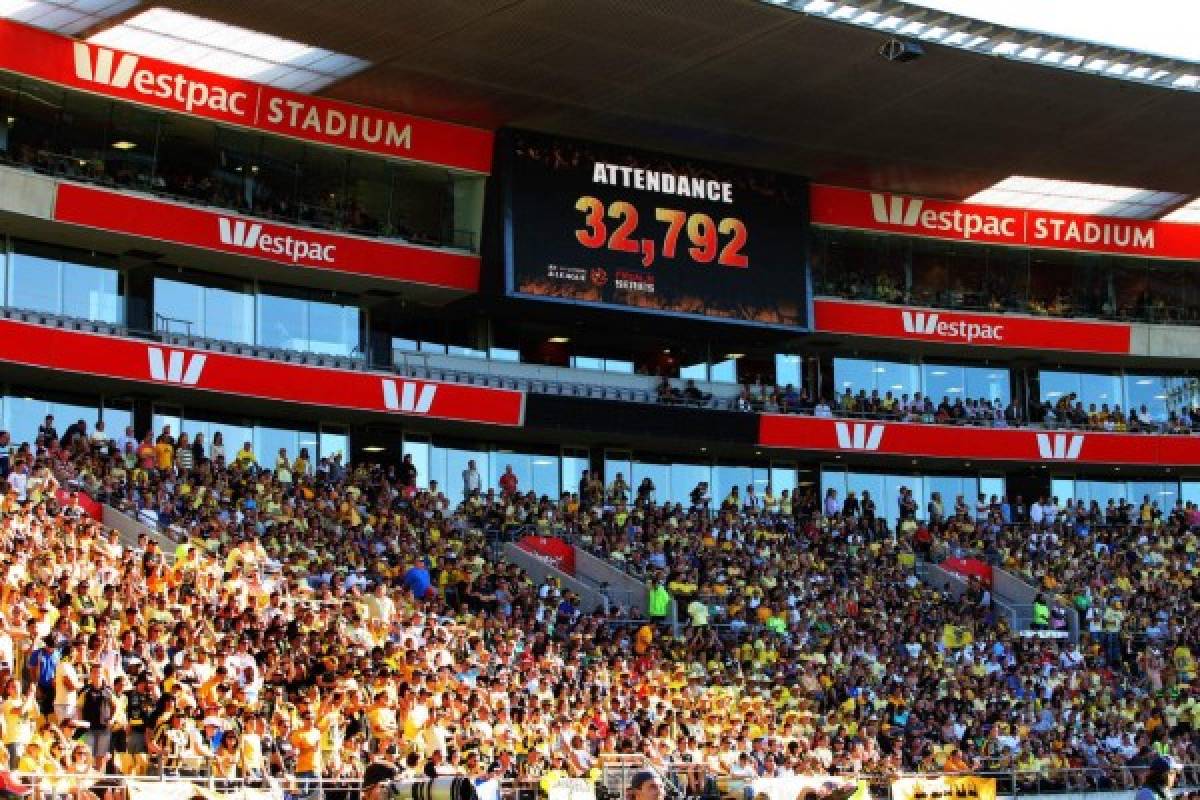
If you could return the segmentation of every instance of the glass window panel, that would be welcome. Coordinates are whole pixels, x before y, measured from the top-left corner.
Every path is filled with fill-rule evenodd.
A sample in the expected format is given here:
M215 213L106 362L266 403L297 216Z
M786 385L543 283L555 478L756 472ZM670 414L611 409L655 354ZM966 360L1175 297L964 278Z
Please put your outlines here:
M1144 417L1153 422L1160 423L1166 420L1168 409L1178 407L1170 404L1172 396L1179 393L1172 391L1173 387L1169 385L1170 379L1161 377L1140 375L1128 375L1123 378L1125 403L1129 409L1138 411L1139 417Z
M520 353L518 350L505 348L494 347L489 349L489 357L493 360L516 363L520 361Z
M204 288L181 282L163 278L155 278L153 282L155 322L155 329L180 334L205 335L204 314Z
M392 346L393 350L407 352L417 352L420 348L416 340L400 338L392 338Z
M604 360L600 358L596 358L583 356L574 356L572 359L572 367L582 369L587 369L602 370L604 366Z
M420 341L418 347L419 352L425 353L440 354L444 355L447 351L446 345L433 342Z
M354 306L346 306L315 302L309 304L309 331L310 341L309 348L312 352L332 355L347 356L359 350L359 309Z
M203 292L204 308L203 323L199 332L205 337L247 344L253 343L254 317L254 298L252 294L215 288L204 288Z
M680 378L685 380L708 381L708 364L704 362L703 362L682 367L680 371Z
M318 453L310 453L314 459L325 458L331 458L336 454L342 454L343 464L349 460L349 436L345 433L322 430L318 438Z
M451 496L447 493L448 481L448 476L447 459L448 449L435 446L432 446L430 450L430 466L428 478L429 482L436 481L440 492L444 494L448 497Z
M553 500L560 497L560 468L557 457L546 455L535 455L530 458L531 482L530 487L540 497L548 497Z
M874 362L860 359L834 358L834 376L836 393L840 395L848 390L856 396L861 389L870 392L875 386Z
M1180 497L1185 503L1200 504L1200 481L1190 480L1186 480L1181 483L1181 492Z
M210 447L209 453L212 457L212 447L216 442L216 435L220 432L224 449L224 456L226 463L232 463L237 454L245 442L249 441L254 449L254 428L233 423L213 422L209 426L209 433L206 437ZM256 458L262 460L263 454L255 449Z
M865 491L876 504L877 513L887 510L882 508L884 504L882 500L885 489L885 483L884 476L879 474L847 472L846 488L844 493L839 493L839 505L843 506L850 493L853 492L861 507Z
M963 369L966 396L975 399L985 399L1007 405L1011 400L1010 377L1008 369L1000 367L967 367Z
M619 472L627 484L632 473L631 454L626 451L606 451L604 473L603 478L606 488L614 481Z
M609 359L605 359L604 364L605 371L623 374L634 374L634 365L632 361Z
M661 486L658 493L660 504L666 498L675 503L681 504L684 508L689 508L691 501L691 492L701 483L708 483L711 491L712 483L712 467L707 464L684 464L676 463L671 466L671 476L670 493L664 498Z
M918 498L925 496L924 479L918 476L907 476L887 475L885 478L884 493L877 505L885 515L890 525L895 525L899 516L899 490L904 487L912 490L914 500L919 503ZM918 507L917 514L919 519L922 510Z
M714 481L712 494L714 507L718 508L731 495L734 488L738 490L739 499L744 498L746 486L753 482L753 473L751 468L747 466L726 466L718 465L713 470Z
M1060 398L1073 394L1079 395L1081 391L1080 384L1080 376L1076 373L1042 370L1039 374L1041 401L1053 404L1058 402Z
M446 350L449 355L467 357L472 358L483 359L487 357L486 351L474 348L450 345Z
M532 477L532 457L528 455L504 450L498 450L492 453L488 486L495 488L498 495L500 491L499 480L510 465L517 478L517 491L522 494L527 492L531 489Z
M63 304L60 313L64 315L116 324L121 322L123 317L118 287L118 273L113 270L64 262L62 266Z
M1080 400L1086 404L1096 403L1098 407L1106 403L1110 409L1120 406L1124 407L1120 377L1113 375L1087 374L1080 374Z
M111 439L118 439L124 435L126 428L133 426L133 418L132 411L127 408L116 408L107 406L102 409L102 418L105 424L105 433Z
M1077 494L1078 488L1075 480L1068 478L1052 478L1051 482L1050 493L1052 497L1057 497L1060 504L1064 504L1077 498Z
M930 504L934 499L933 495L937 493L940 497L943 513L947 519L954 515L957 497L963 493L962 479L957 477L939 476L927 476L924 481L924 498L918 511L918 516L927 520L930 516ZM965 497L966 502L973 503L974 497Z
M15 396L8 396L4 404L5 422L5 427L10 433L13 445L18 446L23 443L33 444L36 438L38 428L42 423L49 412L49 403L29 397Z
M790 385L798 389L803 386L802 370L803 366L803 356L791 354L775 354L775 384L783 387Z
M307 350L309 343L306 302L299 299L269 295L258 295L257 343L264 346L295 350Z
M963 367L947 365L928 364L921 367L923 383L923 391L936 404L944 398L952 402L966 397L966 381Z
M267 469L274 469L280 449L284 450L289 463L294 460L298 453L298 443L299 435L297 431L266 426L256 426L254 430L254 450L260 466Z
M578 488L583 472L589 469L589 457L587 449L564 448L560 459L561 467L561 485L564 492L578 493ZM480 465L481 472L485 468Z
M790 492L797 486L798 474L795 466L772 465L770 472L770 482L772 490L776 497L779 497L784 489Z
M821 472L821 487L819 500L823 513L825 498L831 488L835 491L839 507L846 497L848 476L845 469L822 467ZM886 498L881 497L877 505L880 514L886 514L888 502Z
M877 390L881 397L890 391L895 398L903 394L912 395L918 388L920 378L918 365L898 362L879 361L873 364L871 372L875 383L866 387L870 396L872 390Z
M402 451L403 456L412 456L412 462L417 470L416 486L420 488L427 488L431 464L430 452L431 446L427 439L415 439L406 437L403 442Z
M151 432L154 438L158 437L163 431L169 427L169 431L172 436L177 436L183 428L183 419L181 410L173 407L156 407L152 416L152 428Z
M649 478L655 488L653 496L655 504L661 504L668 501L671 496L671 469L670 465L638 462L632 465L631 489L635 498L643 480Z
M984 476L979 479L979 491L984 494L987 501L990 502L994 496L998 500L1002 498L1006 495L1006 489L1005 478L1001 476Z
M62 285L61 264L55 260L17 252L13 252L10 259L9 289L10 293L8 305L18 308L56 314L61 313L62 301L61 289Z
M442 491L451 502L456 502L460 499L465 499L463 474L468 468L469 462L474 461L483 483L490 474L490 463L488 451L472 451L450 448L435 448L442 450L445 462L444 473L439 479L442 483ZM482 489L485 493L488 486L483 485Z
M728 359L711 365L711 375L710 379L712 382L729 383L737 383L737 361L734 359Z

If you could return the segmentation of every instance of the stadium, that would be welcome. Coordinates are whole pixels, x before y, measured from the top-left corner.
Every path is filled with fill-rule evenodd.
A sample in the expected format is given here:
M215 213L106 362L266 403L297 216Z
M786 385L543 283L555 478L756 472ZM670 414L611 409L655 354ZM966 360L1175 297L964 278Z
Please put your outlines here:
M55 800L902 800L1033 797L1157 800L1200 793L1200 624L1200 280L1200 162L1194 156L1200 53L1189 39L1200 13L1181 2L890 0L251 0L0 0L0 795Z

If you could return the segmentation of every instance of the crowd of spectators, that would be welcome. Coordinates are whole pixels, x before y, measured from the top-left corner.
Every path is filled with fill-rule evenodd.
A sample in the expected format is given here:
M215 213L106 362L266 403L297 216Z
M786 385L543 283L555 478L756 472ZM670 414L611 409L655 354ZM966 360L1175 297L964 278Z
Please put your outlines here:
M726 783L793 774L1021 770L1021 781L1046 788L1127 787L1156 754L1197 763L1200 699L1179 670L1149 681L1143 631L1121 628L1119 659L1095 641L1026 638L1007 628L980 583L958 598L918 581L916 559L938 548L1016 544L1027 512L1019 501L997 532L987 522L1005 508L931 507L922 521L911 495L899 497L900 523L889 527L874 498L751 489L716 501L702 483L687 504L658 503L654 485L586 474L577 491L553 499L519 491L515 475L494 488L421 488L412 462L386 467L281 452L263 459L250 448L160 431L157 436L109 435L76 422L60 436L49 419L36 442L14 446L2 435L4 494L0 509L0 725L8 767L101 795L112 773L164 772L257 780L270 774L290 781L301 794L317 778L353 778L374 756L394 759L415 775L455 774L513 779L544 789L560 776L591 777L602 754L639 753L659 768L690 761ZM646 619L627 607L585 612L579 598L497 559L487 532L505 530L564 535L651 581L678 609ZM149 536L127 545L84 513L66 486L137 513L173 536L166 553ZM1164 602L1158 649L1190 641L1191 594L1158 592L1145 602ZM1108 584L1107 557L1084 582Z
M1126 411L1118 405L1084 403L1071 393L1054 401L1033 404L1028 414L1019 405L986 397L972 398L943 396L939 402L919 391L913 394L861 389L856 392L848 388L831 400L790 384L779 386L759 379L742 386L737 396L730 401L730 409L748 412L798 414L826 418L857 418L931 424L968 425L995 428L1033 426L1050 429L1070 429L1121 432L1184 434L1200 432L1200 408L1183 407L1169 411L1164 419L1156 419L1145 405ZM663 404L707 407L712 401L711 395L704 393L690 380L681 388L673 386L668 378L661 378L656 397Z

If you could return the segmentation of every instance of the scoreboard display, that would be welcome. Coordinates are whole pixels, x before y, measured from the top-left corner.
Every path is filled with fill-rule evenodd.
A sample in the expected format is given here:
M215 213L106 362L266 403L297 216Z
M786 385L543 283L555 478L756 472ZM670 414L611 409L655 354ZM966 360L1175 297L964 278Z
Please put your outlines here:
M786 328L805 328L808 324L809 297L806 252L807 182L795 177L600 144L511 130L499 137L504 199L506 286L509 295Z

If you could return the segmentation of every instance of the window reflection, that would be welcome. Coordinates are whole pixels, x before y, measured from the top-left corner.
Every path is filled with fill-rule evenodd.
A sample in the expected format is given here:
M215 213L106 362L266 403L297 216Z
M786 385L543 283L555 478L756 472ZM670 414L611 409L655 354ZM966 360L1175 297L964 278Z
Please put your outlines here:
M83 252L26 242L17 242L8 260L6 306L58 315L63 315L118 325L123 319L123 304L120 292L118 270L93 263L97 260Z
M1006 404L1011 400L1009 371L1002 367L969 367L941 364L923 364L843 358L834 358L835 384L840 395L848 390L853 396L863 392L869 396L876 391L881 398L890 393L893 398L911 397L918 392L938 403L944 398L950 402L985 399Z

